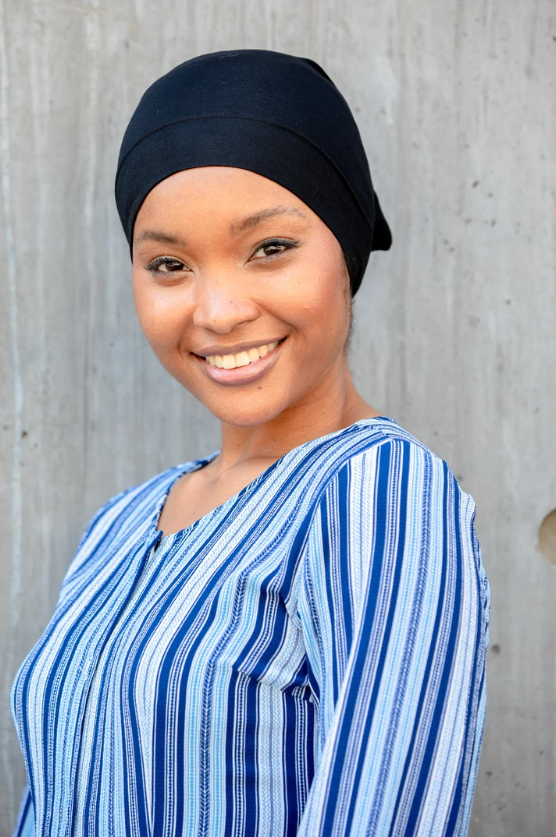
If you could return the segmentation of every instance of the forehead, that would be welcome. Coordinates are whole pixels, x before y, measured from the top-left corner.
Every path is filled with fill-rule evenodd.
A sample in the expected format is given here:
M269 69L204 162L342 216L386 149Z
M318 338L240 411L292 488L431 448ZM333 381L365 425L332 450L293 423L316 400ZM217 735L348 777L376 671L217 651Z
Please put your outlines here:
M294 209L302 216L309 218L313 213L299 198L276 182L255 173L241 169L228 167L201 167L178 172L161 181L149 192L138 214L136 223L141 221L140 216L151 212L193 211L229 212L235 210L237 214L245 214L246 209L264 210L270 207L279 206L284 207L284 212Z
M149 192L138 213L133 230L133 248L148 240L170 243L168 238L200 242L215 239L239 238L255 228L263 233L299 235L309 234L323 240L334 236L322 220L297 196L276 182L253 172L238 168L213 166L190 169L178 172L161 181Z

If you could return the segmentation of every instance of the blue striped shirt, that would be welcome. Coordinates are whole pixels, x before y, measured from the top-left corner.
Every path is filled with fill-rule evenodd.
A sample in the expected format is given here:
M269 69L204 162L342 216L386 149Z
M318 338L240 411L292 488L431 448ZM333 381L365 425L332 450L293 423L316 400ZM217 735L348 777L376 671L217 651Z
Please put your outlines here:
M181 475L204 466L212 457L173 468L111 499L92 520L69 567L52 621L19 670L12 693L13 709L29 781L15 834L55 837L357 837L463 835L467 832L484 722L489 593L474 529L474 502L457 484L447 465L389 418L361 420L349 428L309 442L289 452L235 496L182 531L161 539L156 523L169 489Z

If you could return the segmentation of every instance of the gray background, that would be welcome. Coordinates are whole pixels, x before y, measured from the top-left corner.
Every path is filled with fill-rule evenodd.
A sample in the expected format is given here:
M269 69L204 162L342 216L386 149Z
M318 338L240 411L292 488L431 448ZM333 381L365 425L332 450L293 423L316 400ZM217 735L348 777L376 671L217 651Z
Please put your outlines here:
M551 0L231 0L36 0L0 0L0 274L1 544L2 580L0 587L2 761L0 779L0 835L9 835L23 783L23 768L7 703L14 672L50 618L62 577L89 517L110 495L170 465L211 451L218 445L217 423L156 365L134 319L126 247L114 207L112 189L119 140L140 94L161 72L198 53L224 48L263 47L309 56L322 63L346 95L359 122L382 204L394 230L395 245L389 254L375 254L356 302L356 329L351 363L363 395L443 456L478 503L478 530L493 591L487 728L471 828L472 837L554 837L556 571L537 548L539 524L556 503L556 414L555 151L556 3Z

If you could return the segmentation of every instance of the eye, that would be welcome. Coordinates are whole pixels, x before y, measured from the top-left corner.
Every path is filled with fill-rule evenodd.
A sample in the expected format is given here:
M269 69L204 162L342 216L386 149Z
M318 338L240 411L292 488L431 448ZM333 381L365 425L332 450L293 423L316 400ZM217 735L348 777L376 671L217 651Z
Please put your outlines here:
M252 261L265 258L270 258L279 255L284 252L297 246L299 242L283 239L270 239L260 244L251 256Z
M161 256L152 260L146 267L146 269L152 272L167 273L178 273L189 269L183 262L175 258L167 256Z

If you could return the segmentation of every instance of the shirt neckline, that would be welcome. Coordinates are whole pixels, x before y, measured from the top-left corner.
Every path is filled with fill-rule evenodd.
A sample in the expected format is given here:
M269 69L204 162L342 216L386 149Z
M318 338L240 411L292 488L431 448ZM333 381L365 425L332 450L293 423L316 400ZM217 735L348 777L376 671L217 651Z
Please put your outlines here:
M158 529L158 524L164 505L173 486L183 476L201 469L207 465L221 452L217 450L203 458L178 465L173 469L175 473L170 483L166 485L164 491L157 504L152 519L150 529L151 533L158 536L154 545L156 549L169 546L175 542L185 539L189 533L205 522L235 503L247 493L253 491L270 473L289 458L310 445L314 445L350 432L354 432L355 428L383 421L396 425L395 420L385 415L381 415L370 418L361 419L346 427L303 443L293 448L284 454L239 491L223 503L211 510L188 526L162 537L162 531Z

